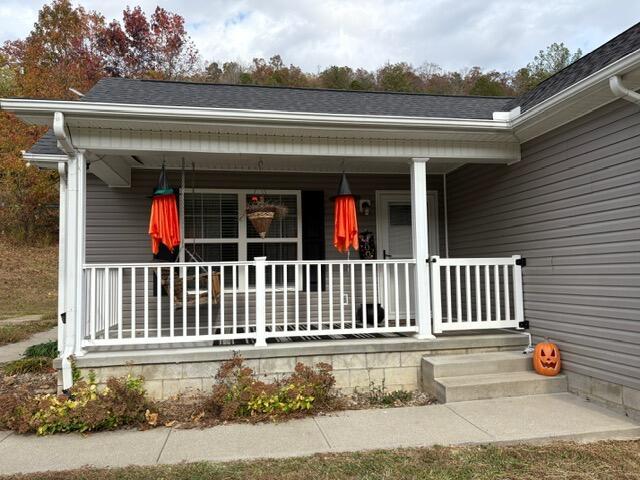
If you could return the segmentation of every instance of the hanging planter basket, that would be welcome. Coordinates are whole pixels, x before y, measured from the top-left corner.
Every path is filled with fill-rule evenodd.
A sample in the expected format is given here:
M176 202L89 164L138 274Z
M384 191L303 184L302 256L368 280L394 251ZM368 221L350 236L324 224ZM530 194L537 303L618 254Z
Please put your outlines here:
M257 197L255 195L247 205L246 212L247 217L261 238L266 238L270 227L274 219L286 216L288 208L280 204L271 203L265 200L263 196Z

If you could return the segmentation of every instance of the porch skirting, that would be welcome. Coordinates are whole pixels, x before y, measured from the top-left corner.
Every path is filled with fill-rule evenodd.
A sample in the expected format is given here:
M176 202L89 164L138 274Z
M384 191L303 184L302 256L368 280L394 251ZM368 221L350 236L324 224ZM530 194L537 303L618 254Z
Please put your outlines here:
M146 350L142 349L116 352L101 351L91 352L77 359L77 365L85 377L91 370L95 373L98 383L103 384L110 376L122 376L129 373L143 376L148 394L154 399L164 399L189 390L210 390L221 362L228 359L236 352L244 356L247 365L259 376L271 378L291 373L298 361L309 365L324 362L332 365L337 388L346 393L365 390L373 383L377 386L384 384L388 390L413 390L421 388L421 359L424 355L476 353L518 349L527 344L527 335L516 332L500 332L445 336L429 340L405 338L329 341L272 345L262 348L252 346L181 349ZM60 361L56 360L55 366L60 369ZM61 375L58 388L62 388Z

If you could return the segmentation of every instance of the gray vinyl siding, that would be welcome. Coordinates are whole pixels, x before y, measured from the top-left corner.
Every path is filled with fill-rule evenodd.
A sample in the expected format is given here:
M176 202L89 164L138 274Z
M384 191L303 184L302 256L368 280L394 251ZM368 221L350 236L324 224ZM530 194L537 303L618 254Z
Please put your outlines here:
M132 188L110 188L90 174L87 181L86 262L91 263L147 262L152 260L148 233L148 225L151 201L150 195L157 181L158 170L132 170ZM324 191L325 205L325 246L327 259L345 258L333 248L333 207L330 197L335 195L339 181L339 174L244 173L236 172L216 172L210 171L196 172L195 180L192 184L191 171L186 172L186 189L196 188L320 190ZM367 216L359 214L358 218L360 230L367 229L375 233L375 190L410 190L409 175L378 175L348 174L349 182L355 195L372 200L371 213ZM439 224L439 249L444 253L444 207L442 175L428 176L429 190L438 190ZM170 185L180 186L180 172L168 171Z
M523 270L525 317L531 324L531 330L537 340L548 337L559 344L566 370L634 388L640 388L640 110L636 106L620 100L522 146L522 161L511 166L468 165L447 175L449 239L450 257L490 256L520 254L527 258L527 266Z

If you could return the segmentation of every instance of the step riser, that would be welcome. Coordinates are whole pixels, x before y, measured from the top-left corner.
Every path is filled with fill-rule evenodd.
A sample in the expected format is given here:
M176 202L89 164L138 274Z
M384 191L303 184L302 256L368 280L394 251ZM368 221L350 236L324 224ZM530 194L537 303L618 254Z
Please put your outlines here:
M435 394L439 402L448 403L474 400L542 394L567 392L567 381L565 376L561 375L556 377L541 377L535 380L493 383L459 386L450 386L446 387L435 379Z

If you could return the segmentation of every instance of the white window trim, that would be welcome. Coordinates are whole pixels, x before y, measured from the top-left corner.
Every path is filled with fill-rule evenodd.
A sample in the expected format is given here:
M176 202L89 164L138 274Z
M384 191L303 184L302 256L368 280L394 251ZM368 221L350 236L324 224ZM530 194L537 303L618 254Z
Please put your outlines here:
M211 244L226 243L237 243L238 247L238 262L253 260L247 258L247 243L294 243L297 245L296 252L296 260L302 260L302 221L301 190L285 190L279 189L261 190L259 194L272 195L296 195L297 223L297 236L286 238L247 238L246 217L246 197L257 193L255 189L244 189L186 188L180 192L182 206L185 200L184 195L194 193L218 193L223 194L228 193L238 195L238 238L184 238L184 227L181 232L181 250L189 243L207 243Z

